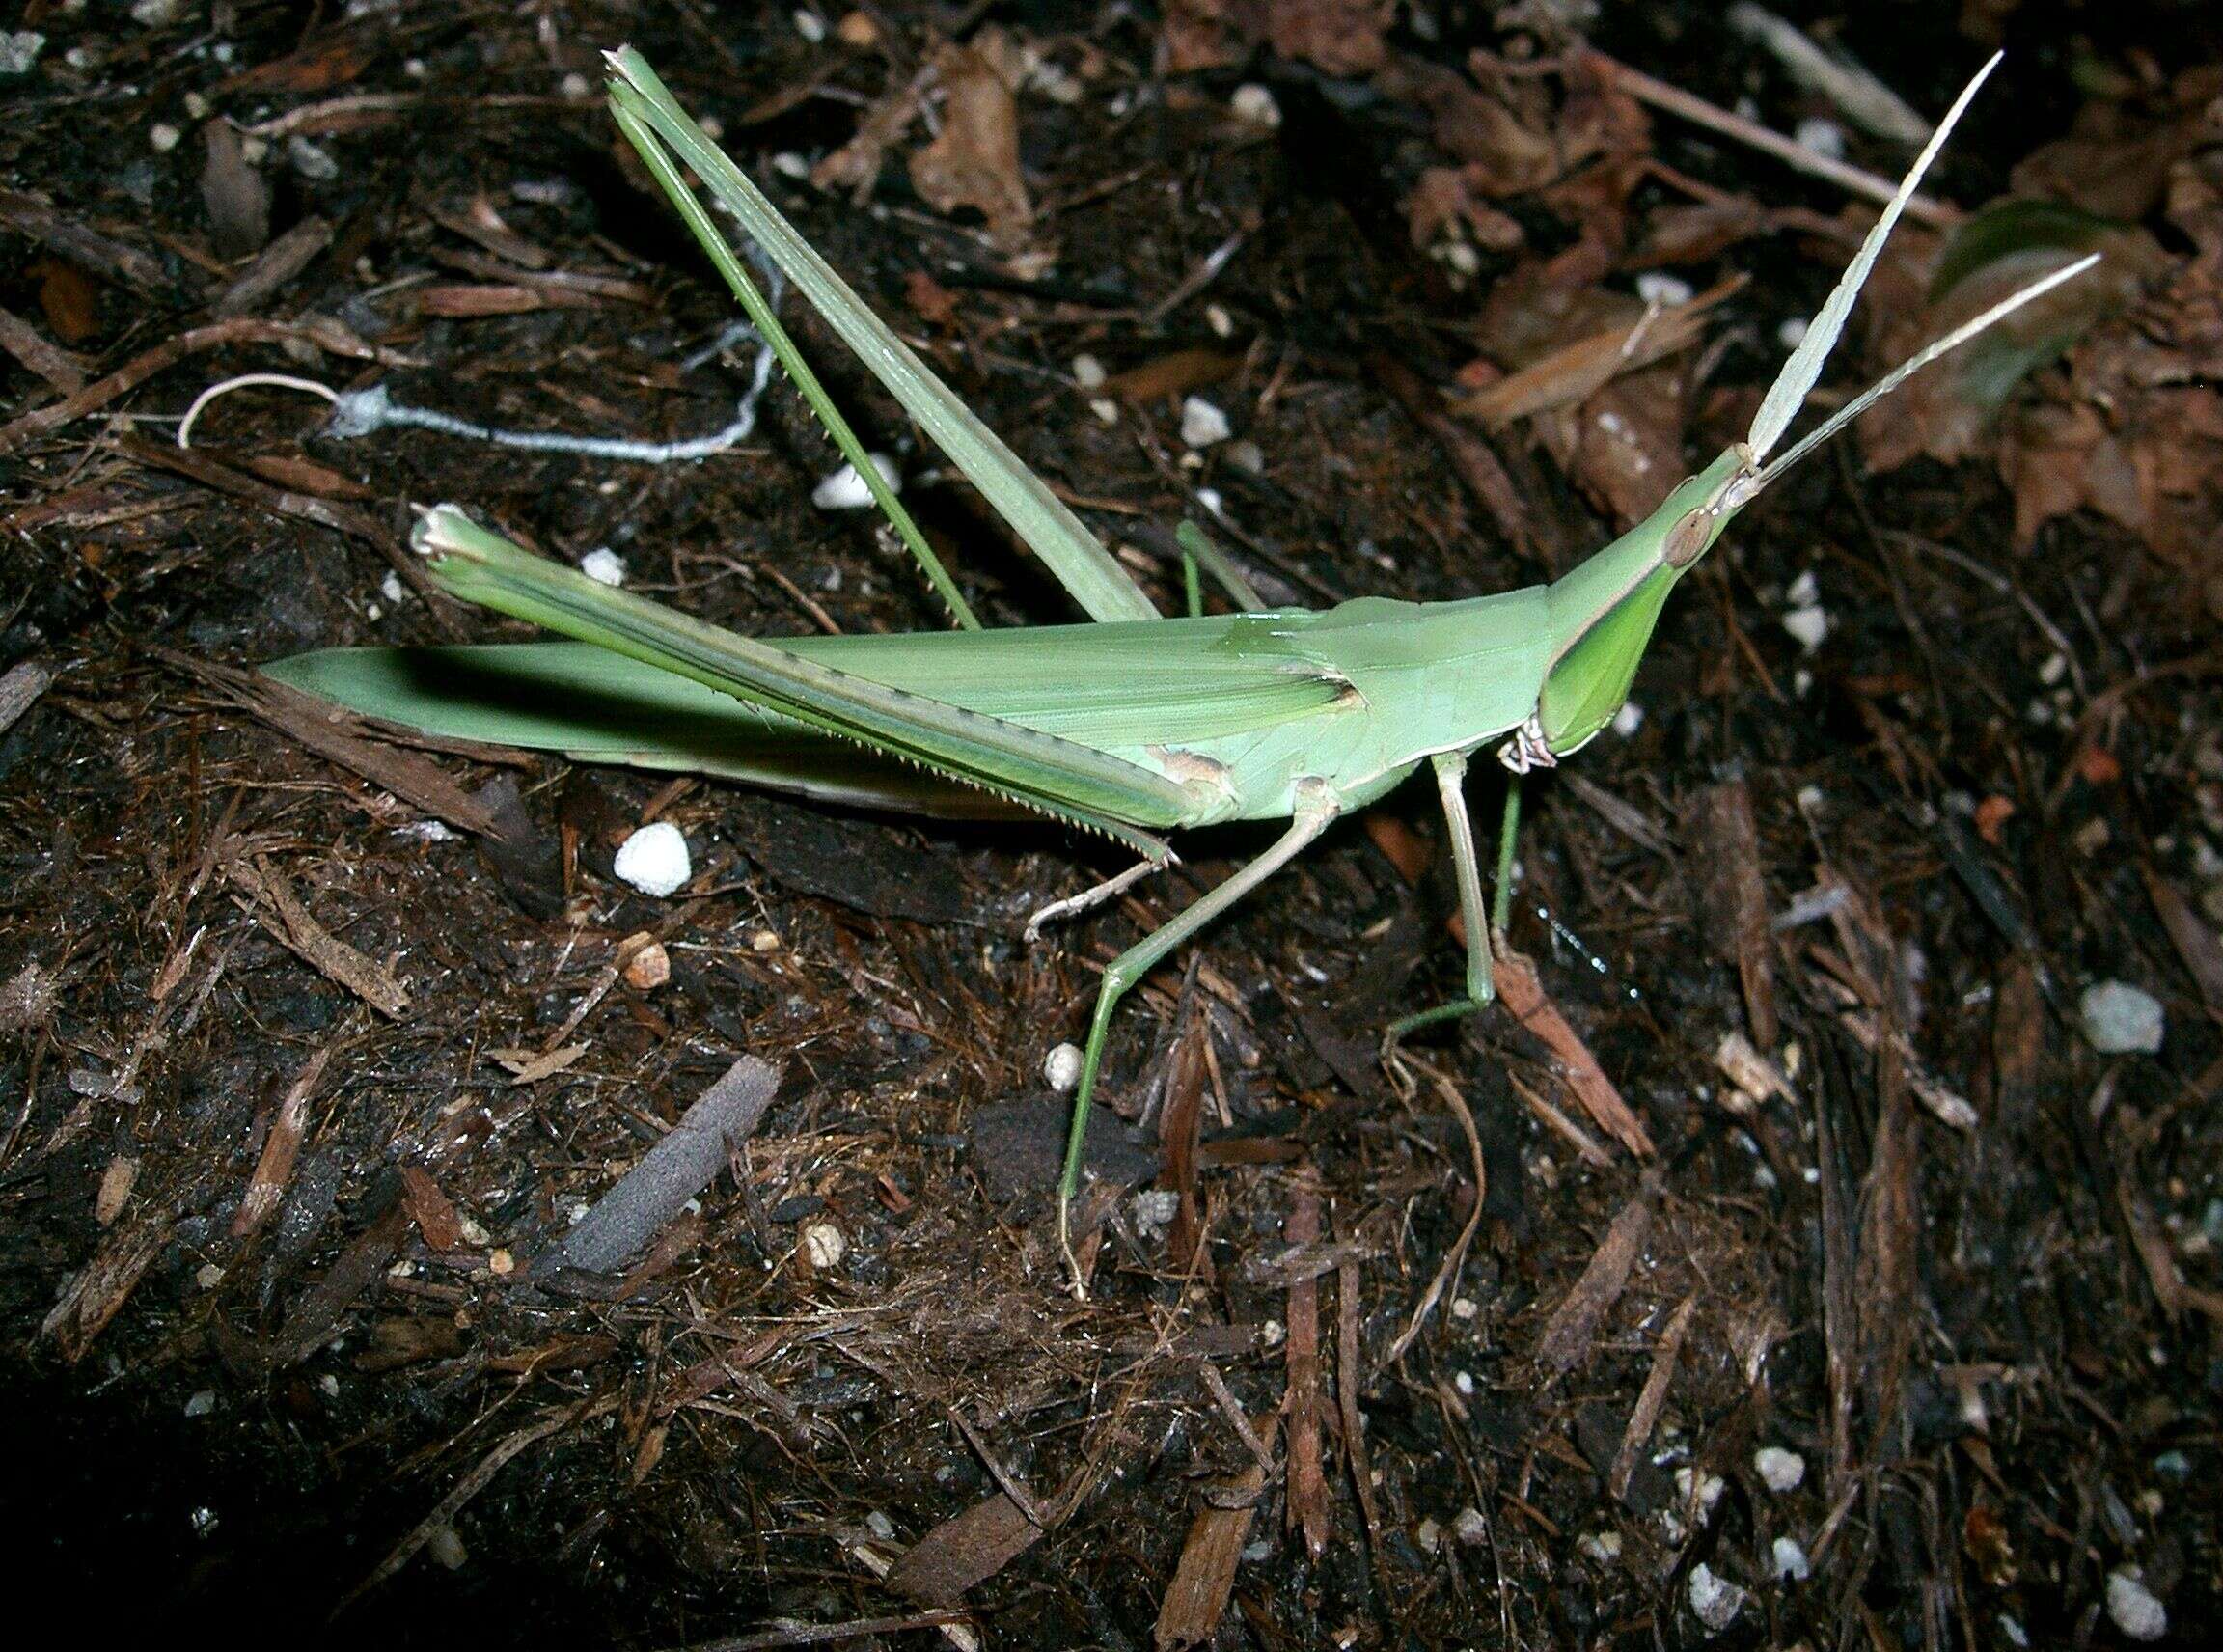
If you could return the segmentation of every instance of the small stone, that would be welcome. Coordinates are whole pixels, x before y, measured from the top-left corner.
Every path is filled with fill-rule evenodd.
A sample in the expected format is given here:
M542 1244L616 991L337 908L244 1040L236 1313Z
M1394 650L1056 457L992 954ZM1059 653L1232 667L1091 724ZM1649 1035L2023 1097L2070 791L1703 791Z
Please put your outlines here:
M1092 354L1083 353L1075 356L1069 367L1076 385L1084 392L1098 390L1107 380L1108 372L1101 361Z
M425 1551L434 1561L445 1570L459 1571L468 1563L469 1554L464 1541L452 1525L442 1524L433 1528L426 1537Z
M1781 320L1776 330L1776 339L1779 345L1786 350L1794 350L1803 342L1811 324L1809 317L1794 317Z
M1147 1230L1163 1229L1173 1222L1180 1208L1180 1196L1176 1191L1165 1189L1151 1189L1138 1192L1130 1201L1138 1226Z
M811 170L810 163L803 154L792 151L776 152L770 163L773 170L781 176L793 179L807 179Z
M854 11L844 14L836 25L835 34L845 44L862 49L876 46L880 38L879 27L872 17L861 11Z
M1098 398L1090 400L1088 404L1091 412L1100 422L1108 426L1117 424L1119 413L1117 401L1108 398Z
M404 599L406 592L397 572L388 571L380 582L379 592L384 601L390 605L398 605Z
M838 1267L846 1254L847 1241L840 1228L833 1224L821 1222L806 1226L801 1235L801 1249L804 1256L813 1270L824 1271Z
M812 504L824 510L853 509L871 506L874 502L870 488L852 464L845 464L817 483L812 494ZM901 478L892 458L881 454L869 454L868 458L892 493L901 491Z
M1794 1582L1803 1582L1810 1577L1810 1563L1801 1546L1788 1535L1774 1538L1771 1547L1771 1568L1776 1579Z
M799 8L793 14L792 22L797 32L806 42L812 44L820 43L827 36L827 24L816 13Z
M1718 1501L1725 1489L1724 1479L1709 1471L1688 1467L1676 1469L1674 1476L1678 1493L1685 1503L1703 1513L1711 1511Z
M1822 117L1811 117L1799 122L1794 129L1794 141L1811 152L1829 160L1843 160L1846 144L1844 129L1836 123Z
M1052 1089L1059 1093L1070 1093L1078 1086L1084 1061L1084 1052L1072 1042L1060 1042L1047 1053L1044 1063L1044 1079Z
M1642 726L1645 716L1644 708L1633 700L1623 703L1614 715L1611 725L1613 732L1621 738L1632 738Z
M601 547L589 552L580 561L580 571L590 579L607 587L619 588L624 585L628 574L627 564L622 557L607 547Z
M618 850L613 869L619 880L651 896L665 897L683 887L693 873L687 842L677 826L660 820L635 831Z
M1441 1549L1442 1537L1442 1529L1439 1522L1431 1517L1422 1520L1413 1534L1414 1545L1423 1553L1433 1555Z
M148 135L150 145L156 153L167 153L174 150L181 140L182 132L177 125L165 122L158 122L150 127Z
M340 164L331 152L299 134L294 134L287 139L287 159L296 173L303 180L314 183L329 181L338 177L341 171Z
M1454 1298L1449 1306L1452 1318L1463 1323L1473 1322L1479 1315L1479 1305L1472 1299L1461 1296Z
M649 991L667 984L672 973L669 952L660 942L650 941L633 953L623 971L624 980L637 990Z
M1609 1564L1618 1559L1622 1551L1622 1536L1617 1530L1584 1533L1578 1541L1578 1551L1588 1558L1601 1564Z
M1784 614L1781 622L1785 630L1807 651L1815 650L1827 636L1830 623L1826 611L1818 606L1793 608Z
M2144 1642L2157 1640L2167 1633L2168 1621L2165 1606L2148 1589L2136 1569L2119 1569L2110 1573L2106 1581L2105 1603L2108 1615L2122 1633L2131 1639Z
M1813 569L1801 571L1794 580L1785 594L1786 605L1796 607L1816 605L1820 598L1819 577Z
M513 1253L506 1248L495 1248L489 1253L487 1262L488 1271L496 1277L507 1277L515 1271L516 1261Z
M1230 100L1230 111L1245 124L1268 130L1280 126L1282 117L1278 105L1270 89L1258 83L1245 83L1237 88Z
M1680 278L1664 271L1643 271L1635 277L1636 293L1647 305L1677 306L1688 304L1694 295L1692 286Z
M1248 438L1242 438L1230 443L1225 451L1226 462L1251 475L1263 475L1265 468L1265 458L1262 451L1256 443Z
M1701 1563L1693 1567L1688 1581L1688 1599L1693 1613L1710 1632L1717 1634L1726 1629L1741 1612L1748 1598L1747 1591L1733 1582L1719 1577L1707 1565Z
M1489 1530L1487 1521L1476 1508L1468 1506L1461 1509L1454 1518L1452 1528L1453 1535L1461 1544L1470 1547L1480 1546L1488 1540Z
M17 31L0 30L0 75L21 75L29 72L46 44L46 38L41 33L29 30Z
M1753 1461L1756 1472L1770 1492L1779 1495L1787 1494L1802 1483L1806 1468L1803 1458L1798 1453L1779 1446L1765 1446L1755 1452Z
M2102 1054L2156 1054L2162 1048L2166 1032L2163 1005L2152 995L2127 982L2108 979L2086 989L2078 1002L2085 1034L2096 1050Z
M213 1390L205 1390L194 1392L185 1403L183 1414L187 1418L198 1418L211 1416L217 1408L216 1396Z
M1199 397L1190 396L1183 402L1180 431L1182 442L1191 449L1201 449L1227 439L1231 433L1231 427L1225 414L1215 404Z
M1206 306L1204 314L1207 324L1216 336L1223 340L1232 338L1235 331L1235 324L1231 316L1222 305L1212 303Z

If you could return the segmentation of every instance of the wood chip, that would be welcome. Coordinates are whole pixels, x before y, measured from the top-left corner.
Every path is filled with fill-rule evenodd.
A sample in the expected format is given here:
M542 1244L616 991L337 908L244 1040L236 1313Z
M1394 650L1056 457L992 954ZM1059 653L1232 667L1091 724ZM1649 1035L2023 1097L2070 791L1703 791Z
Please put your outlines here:
M1325 1551L1330 1533L1329 1493L1325 1475L1322 1436L1325 1408L1320 1343L1319 1290L1317 1276L1291 1282L1287 1295L1287 1333L1284 1355L1283 1434L1286 1449L1286 1523L1291 1529L1302 1531L1307 1553L1316 1562ZM1304 1248L1319 1240L1323 1198L1318 1174L1307 1171L1297 1178L1285 1231L1292 1244Z
M1625 1501L1639 1457L1646 1445L1669 1392L1680 1353L1699 1300L1695 1296L1686 1299L1675 1311L1658 1344L1646 1382L1633 1410L1607 1478L1608 1493L1617 1501Z
M1545 993L1532 960L1507 947L1496 953L1496 981L1499 1000L1525 1030L1541 1040L1558 1061L1560 1074L1595 1123L1636 1158L1650 1158L1656 1150L1650 1137L1578 1033Z
M495 1049L486 1052L489 1057L510 1073L512 1086L522 1086L535 1083L567 1069L590 1053L590 1044L580 1042L539 1052L518 1049Z
M308 1103L338 1046L329 1044L317 1049L289 1087L272 1115L260 1155L230 1228L232 1238L243 1238L257 1230L278 1209L291 1177L306 1132Z
M1720 917L1711 935L1717 951L1739 971L1752 1042L1761 1052L1774 1049L1780 1038L1773 972L1773 944L1756 824L1748 785L1741 775L1708 788L1697 811L1697 854L1706 908Z
M317 923L293 894L286 879L261 856L251 864L236 862L229 868L231 879L252 895L257 917L274 937L332 981L351 992L382 1015L398 1021L410 1008L407 993L386 969Z
M1040 1541L1045 1532L1007 1493L1000 1492L933 1528L895 1561L884 1580L891 1592L935 1605L951 1604Z
M1194 1519L1173 1577L1163 1599L1155 1629L1155 1646L1162 1652L1211 1641L1227 1605L1266 1477L1263 1470L1254 1464L1220 1489Z
M1551 1379L1563 1376L1587 1358L1599 1325L1620 1295L1648 1236L1653 1218L1656 1188L1648 1183L1616 1216L1574 1287L1552 1312L1535 1350L1534 1361Z

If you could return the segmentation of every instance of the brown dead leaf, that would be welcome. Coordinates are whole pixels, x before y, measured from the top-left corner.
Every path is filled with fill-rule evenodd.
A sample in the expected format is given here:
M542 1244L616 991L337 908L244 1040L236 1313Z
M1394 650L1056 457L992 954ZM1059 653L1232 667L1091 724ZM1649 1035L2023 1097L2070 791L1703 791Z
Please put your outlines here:
M1367 75L1382 67L1387 56L1385 35L1394 14L1393 0L1167 0L1159 39L1159 66L1165 73L1178 74L1238 63L1262 41L1282 57L1310 63L1331 76Z
M1268 39L1274 50L1284 58L1311 63L1330 76L1366 75L1381 68L1386 57L1385 34L1393 14L1393 0L1267 0Z
M1482 170L1474 166L1423 168L1405 206L1413 247L1425 251L1448 231L1463 235L1487 251L1511 253L1523 245L1526 236L1517 220L1481 199Z
M1540 1039L1557 1060L1561 1075L1593 1120L1636 1157L1648 1158L1656 1151L1650 1137L1580 1037L1544 992L1534 964L1523 954L1504 947L1496 952L1496 981L1499 1000L1525 1030Z
M935 58L935 69L946 95L939 136L910 157L909 170L914 188L938 211L947 215L962 207L973 207L986 219L991 239L1000 250L1012 253L1024 247L1031 229L1032 207L1020 170L1017 98L982 44L945 45Z
M921 268L907 271L905 278L906 299L913 311L931 326L939 328L948 326L954 318L958 301L956 295L937 281L931 273Z
M50 331L65 344L84 343L99 331L97 290L92 279L76 266L61 259L43 255L31 262L27 272L38 279L40 308Z

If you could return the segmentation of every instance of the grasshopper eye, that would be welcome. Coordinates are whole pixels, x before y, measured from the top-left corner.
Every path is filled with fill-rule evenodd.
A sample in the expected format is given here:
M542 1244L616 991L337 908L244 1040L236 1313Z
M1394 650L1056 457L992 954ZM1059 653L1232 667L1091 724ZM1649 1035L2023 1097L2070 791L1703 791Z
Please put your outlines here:
M1662 549L1662 557L1667 565L1678 570L1687 568L1694 563L1711 542L1717 512L1711 507L1703 507L1683 516L1668 532Z

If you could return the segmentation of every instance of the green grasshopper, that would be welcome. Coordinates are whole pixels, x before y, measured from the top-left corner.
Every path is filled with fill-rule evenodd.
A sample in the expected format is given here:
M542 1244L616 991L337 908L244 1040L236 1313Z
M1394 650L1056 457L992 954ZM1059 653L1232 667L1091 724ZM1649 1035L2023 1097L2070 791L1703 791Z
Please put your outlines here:
M563 752L584 759L693 770L856 804L931 809L949 803L950 782L1104 834L1139 851L1141 867L1091 893L1106 894L1174 858L1162 834L1249 819L1288 822L1270 848L1106 967L1084 1051L1058 1199L1058 1235L1070 1267L1069 1208L1078 1190L1084 1134L1112 1015L1124 995L1159 962L1299 855L1335 821L1430 765L1446 819L1467 939L1465 997L1413 1022L1486 1006L1494 998L1491 933L1462 782L1471 756L1488 745L1516 776L1580 749L1622 706L1665 598L1739 512L1808 452L1910 374L2095 261L2058 270L1922 350L1779 456L1770 456L1810 391L1899 213L1997 57L1963 90L1766 396L1746 437L1677 487L1648 519L1549 586L1431 605L1365 596L1324 611L1265 607L1235 578L1243 613L1166 620L1084 525L867 308L679 106L643 59L628 49L611 55L613 114L966 629L928 634L754 640L692 619L525 552L445 504L424 514L413 536L438 584L456 596L568 635L577 642L451 648L326 650L272 664L269 675L364 712L430 731ZM689 168L1064 585L1091 623L981 631L682 175ZM843 740L912 766L864 761Z

